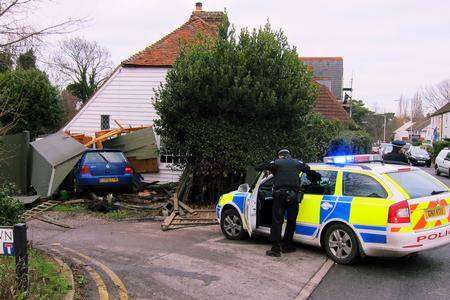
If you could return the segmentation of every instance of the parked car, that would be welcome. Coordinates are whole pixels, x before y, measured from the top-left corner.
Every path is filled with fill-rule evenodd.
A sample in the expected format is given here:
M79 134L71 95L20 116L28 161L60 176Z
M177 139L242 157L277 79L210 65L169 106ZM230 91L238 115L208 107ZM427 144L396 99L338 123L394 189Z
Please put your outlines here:
M107 189L126 190L132 190L135 183L135 178L133 170L123 152L116 150L88 150L84 152L80 160L74 169L74 184L76 192L81 192L85 190Z
M426 150L421 148L418 146L412 146L406 151L406 155L408 159L412 165L425 165L428 167L432 166L431 165L431 158L429 154Z
M443 173L450 177L450 149L448 148L443 148L439 153L435 160L435 171L436 175L441 175L439 174Z

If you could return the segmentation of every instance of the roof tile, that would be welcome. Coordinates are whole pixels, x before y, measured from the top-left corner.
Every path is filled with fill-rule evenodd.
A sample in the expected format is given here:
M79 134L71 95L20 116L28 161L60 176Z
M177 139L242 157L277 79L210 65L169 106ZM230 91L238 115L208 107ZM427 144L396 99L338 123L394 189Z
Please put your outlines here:
M319 84L319 94L316 100L315 104L312 111L318 113L328 119L333 119L345 122L350 121L350 117L342 106L326 86Z

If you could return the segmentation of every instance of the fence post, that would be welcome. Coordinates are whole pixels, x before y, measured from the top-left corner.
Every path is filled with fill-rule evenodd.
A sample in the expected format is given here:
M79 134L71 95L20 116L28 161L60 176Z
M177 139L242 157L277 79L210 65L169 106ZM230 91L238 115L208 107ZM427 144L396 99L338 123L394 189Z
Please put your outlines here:
M15 224L13 229L14 247L14 252L16 264L16 276L19 290L22 292L26 292L28 289L28 266L27 243L27 228L25 223Z

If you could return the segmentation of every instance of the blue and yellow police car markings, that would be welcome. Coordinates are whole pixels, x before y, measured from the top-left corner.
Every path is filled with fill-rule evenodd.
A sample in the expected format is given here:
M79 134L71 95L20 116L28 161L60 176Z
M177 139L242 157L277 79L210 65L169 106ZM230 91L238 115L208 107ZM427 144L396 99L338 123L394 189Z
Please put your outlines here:
M233 203L235 203L238 208L239 208L241 213L245 212L244 211L244 203L249 193L237 192L233 195Z

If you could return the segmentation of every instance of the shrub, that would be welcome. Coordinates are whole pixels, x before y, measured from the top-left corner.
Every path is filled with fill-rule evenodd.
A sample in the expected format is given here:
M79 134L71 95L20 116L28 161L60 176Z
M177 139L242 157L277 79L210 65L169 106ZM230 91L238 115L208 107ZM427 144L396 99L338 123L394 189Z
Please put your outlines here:
M438 142L434 142L433 144L432 157L433 162L441 150L447 147L450 147L450 141L440 141Z
M11 226L15 224L19 223L23 221L21 217L22 214L25 210L24 206L21 202L11 196L17 193L17 191L14 185L10 183L4 183L0 188L0 226Z
M1 98L0 103L7 105L7 109L15 113L10 113L0 117L0 124L9 124L15 120L15 125L11 130L12 134L21 132L25 130L30 131L31 139L39 135L49 133L59 129L59 123L61 116L61 112L58 91L50 82L46 74L36 69L22 70L24 69L17 69L0 73L0 94Z
M362 154L371 153L372 140L370 136L367 132L362 131L358 131L344 130L339 134L337 138L332 141L328 149L327 155L337 155L358 154Z

